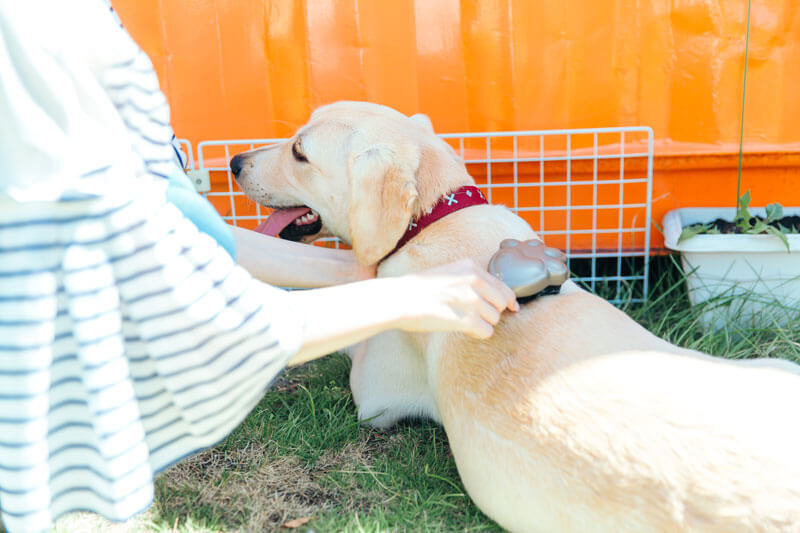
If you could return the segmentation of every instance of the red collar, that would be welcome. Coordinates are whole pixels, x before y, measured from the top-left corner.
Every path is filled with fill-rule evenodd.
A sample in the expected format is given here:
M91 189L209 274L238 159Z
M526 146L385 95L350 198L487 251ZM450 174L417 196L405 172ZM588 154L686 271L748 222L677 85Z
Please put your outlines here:
M489 204L482 192L476 186L464 186L451 193L443 195L433 207L427 210L427 212L417 219L411 221L406 232L397 243L396 247L383 258L384 260L393 254L419 233L426 227L449 214L464 208L476 205Z

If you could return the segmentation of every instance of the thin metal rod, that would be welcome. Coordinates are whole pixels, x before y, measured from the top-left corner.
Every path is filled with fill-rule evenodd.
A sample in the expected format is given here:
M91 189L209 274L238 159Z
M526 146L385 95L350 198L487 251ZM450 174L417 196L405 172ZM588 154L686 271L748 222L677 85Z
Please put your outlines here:
M743 149L744 116L745 108L746 86L749 46L750 15L751 11L751 0L748 0L748 4L746 28L746 36L744 60L744 71L742 93L742 103L740 123L740 132L738 161L737 178L737 193L735 205L738 207L739 203L741 184Z

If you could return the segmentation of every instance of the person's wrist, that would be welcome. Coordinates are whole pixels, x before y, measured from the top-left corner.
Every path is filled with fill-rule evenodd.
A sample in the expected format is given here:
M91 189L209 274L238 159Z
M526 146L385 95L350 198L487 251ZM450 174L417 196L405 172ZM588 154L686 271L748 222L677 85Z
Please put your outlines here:
M391 329L407 329L415 318L410 302L409 294L414 290L407 276L376 279L364 282L368 285L375 284L367 289L378 295L375 312L383 314L383 319Z

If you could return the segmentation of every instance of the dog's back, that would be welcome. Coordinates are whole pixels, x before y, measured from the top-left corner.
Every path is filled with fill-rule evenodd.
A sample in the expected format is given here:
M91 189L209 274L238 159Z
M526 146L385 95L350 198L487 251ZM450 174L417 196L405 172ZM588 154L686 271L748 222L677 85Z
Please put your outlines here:
M573 294L546 298L501 323L490 342L451 336L442 346L437 371L437 404L468 492L485 511L511 530L581 531L710 530L792 530L800 525L800 431L794 423L800 395L800 376L775 368L746 369L741 365L655 343L623 314L588 294Z
M517 315L507 313L490 339L478 340L455 334L419 336L439 415L446 429L463 482L480 507L505 527L517 531L771 530L790 531L800 527L800 425L793 424L800 401L800 376L785 368L800 369L797 365L766 365L758 369L677 347L651 334L611 304L568 283L560 295L541 297L526 305ZM412 271L468 256L484 264L503 238L532 238L528 225L502 207L487 206L454 213L382 267L385 274Z

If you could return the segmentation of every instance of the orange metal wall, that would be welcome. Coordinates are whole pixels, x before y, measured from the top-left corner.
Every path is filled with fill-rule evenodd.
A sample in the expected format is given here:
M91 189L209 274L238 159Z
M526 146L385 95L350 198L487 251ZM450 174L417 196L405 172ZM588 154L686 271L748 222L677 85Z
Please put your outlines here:
M126 27L152 58L171 105L176 133L195 142L208 139L288 136L319 105L341 99L367 100L388 104L406 113L427 112L439 132L647 125L655 130L657 156L654 189L654 219L673 206L733 203L739 130L747 0L732 0L384 0L112 0ZM745 188L752 188L756 205L776 201L800 206L800 173L800 13L795 0L752 0L745 134Z

